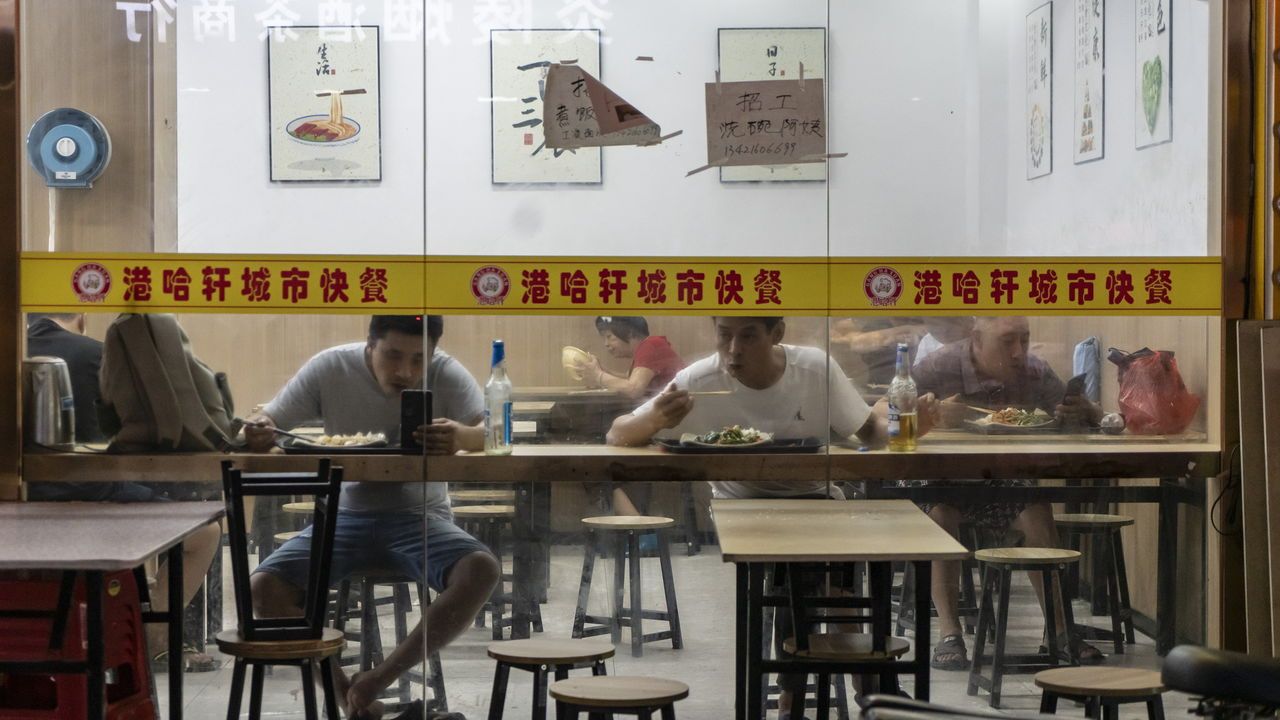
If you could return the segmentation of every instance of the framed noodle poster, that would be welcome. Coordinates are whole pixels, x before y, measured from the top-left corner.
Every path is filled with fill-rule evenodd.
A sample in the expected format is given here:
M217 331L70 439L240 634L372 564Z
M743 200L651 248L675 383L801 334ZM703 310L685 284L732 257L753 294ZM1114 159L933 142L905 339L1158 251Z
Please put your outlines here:
M285 33L268 33L270 176L271 181L381 181L379 30L378 26L312 27L294 26L292 37Z
M1102 159L1105 153L1104 143L1105 137L1105 0L1074 0L1075 10L1074 60L1075 84L1074 120L1072 128L1074 163L1079 164Z
M1140 149L1172 140L1171 76L1172 0L1135 0L1136 15L1135 68L1136 107L1135 118L1136 147Z
M821 27L801 28L720 28L718 35L718 60L721 82L799 79L802 63L804 78L825 79L826 59L826 29ZM827 179L827 163L728 167L720 168L721 182L791 181L822 181Z
M600 30L517 29L513 30L492 30L490 34L492 177L493 184L578 183L595 184L602 183L602 150L598 147L547 149L544 143L543 112L544 80L550 65L571 60L593 77L600 79Z
M1052 57L1052 2L1047 2L1029 13L1026 17L1026 176L1029 181L1052 173L1052 82L1053 78Z

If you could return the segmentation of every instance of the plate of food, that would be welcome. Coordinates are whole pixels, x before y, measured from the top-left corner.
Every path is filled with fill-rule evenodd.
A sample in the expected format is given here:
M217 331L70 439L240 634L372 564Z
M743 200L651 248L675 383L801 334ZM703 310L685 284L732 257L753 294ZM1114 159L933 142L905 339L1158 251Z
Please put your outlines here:
M763 445L772 441L772 435L750 427L745 428L739 425L730 425L718 430L713 430L702 434L686 433L681 436L680 440L682 444L722 448L728 447L741 448Z
M968 425L982 432L990 434L1019 434L1058 430L1058 420L1043 409L1037 408L1031 411L1010 407L1004 409L990 413L981 418L966 421Z
M351 434L317 435L312 439L305 440L297 437L282 437L278 444L287 453L310 454L331 454L360 453L373 451L384 452L399 452L398 448L388 448L386 434L370 432Z

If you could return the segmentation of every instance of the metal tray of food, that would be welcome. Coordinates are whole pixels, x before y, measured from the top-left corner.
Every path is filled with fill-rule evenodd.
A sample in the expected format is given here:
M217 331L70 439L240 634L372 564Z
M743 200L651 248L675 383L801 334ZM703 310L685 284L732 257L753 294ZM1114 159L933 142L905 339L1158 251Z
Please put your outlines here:
M821 452L826 446L826 441L815 437L798 439L773 439L766 443L746 445L714 445L686 443L676 439L663 439L655 441L658 446L673 454L713 454L717 455L762 454L797 454Z

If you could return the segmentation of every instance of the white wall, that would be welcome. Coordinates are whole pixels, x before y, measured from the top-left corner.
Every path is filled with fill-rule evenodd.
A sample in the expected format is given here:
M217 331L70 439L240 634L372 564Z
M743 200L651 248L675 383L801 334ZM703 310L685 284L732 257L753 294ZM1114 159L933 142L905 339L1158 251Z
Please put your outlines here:
M1072 3L1055 1L1055 171L1031 183L1023 179L1022 31L1025 12L1039 0L792 0L600 2L613 15L604 21L603 81L678 137L657 148L605 148L603 186L493 186L490 182L489 56L486 35L475 28L472 3L455 0L453 18L430 43L382 43L383 181L372 185L279 185L267 181L266 51L249 21L235 43L194 41L187 3L179 20L179 248L189 252L422 253L445 254L574 255L1083 255L1204 254L1207 242L1207 2L1174 0L1174 143L1140 151L1133 150L1132 3L1122 0L1108 2L1106 159L1074 167L1070 152ZM721 184L715 171L684 177L706 161L703 83L714 78L717 27L818 26L829 25L828 101L830 151L850 154L833 162L828 183ZM533 0L533 18L520 26L562 27L557 0ZM362 22L381 25L382 2L372 2ZM635 62L636 55L653 55L655 62Z
M1135 80L1134 6L1129 0L1110 0L1106 5L1105 159L1093 163L1073 165L1071 126L1074 102L1073 52L1074 4L1067 0L1054 2L1053 173L1030 182L1025 179L1025 97L1023 90L1025 14L1043 0L983 0L984 49L997 53L1004 37L1003 63L988 58L982 89L994 94L984 121L1001 122L994 113L1004 98L1004 136L984 133L983 157L990 162L1003 156L1005 187L998 186L994 172L984 174L984 192L1006 203L1005 223L984 223L982 248L996 255L1204 255L1208 250L1208 91L1209 3L1204 0L1173 0L1172 78L1173 142L1140 150L1134 148Z

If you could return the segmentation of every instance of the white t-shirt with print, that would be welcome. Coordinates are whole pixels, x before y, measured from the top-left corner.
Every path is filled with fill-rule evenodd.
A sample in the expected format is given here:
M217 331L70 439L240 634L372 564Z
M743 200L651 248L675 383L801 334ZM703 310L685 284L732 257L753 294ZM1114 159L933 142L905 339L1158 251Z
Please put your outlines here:
M731 391L730 395L694 397L692 412L675 428L661 431L656 437L673 440L685 432L701 434L735 424L770 433L777 439L798 439L815 437L825 442L830 438L841 440L850 438L863 427L872 411L835 363L821 348L781 345L786 354L786 367L778 382L764 390L751 389L732 377L725 368L718 353L697 361L676 374L673 383L678 389L694 392ZM717 497L741 498L764 497L785 497L828 493L825 477L811 480L789 481L751 479L711 482ZM652 399L635 411L638 415L649 411L656 400Z

